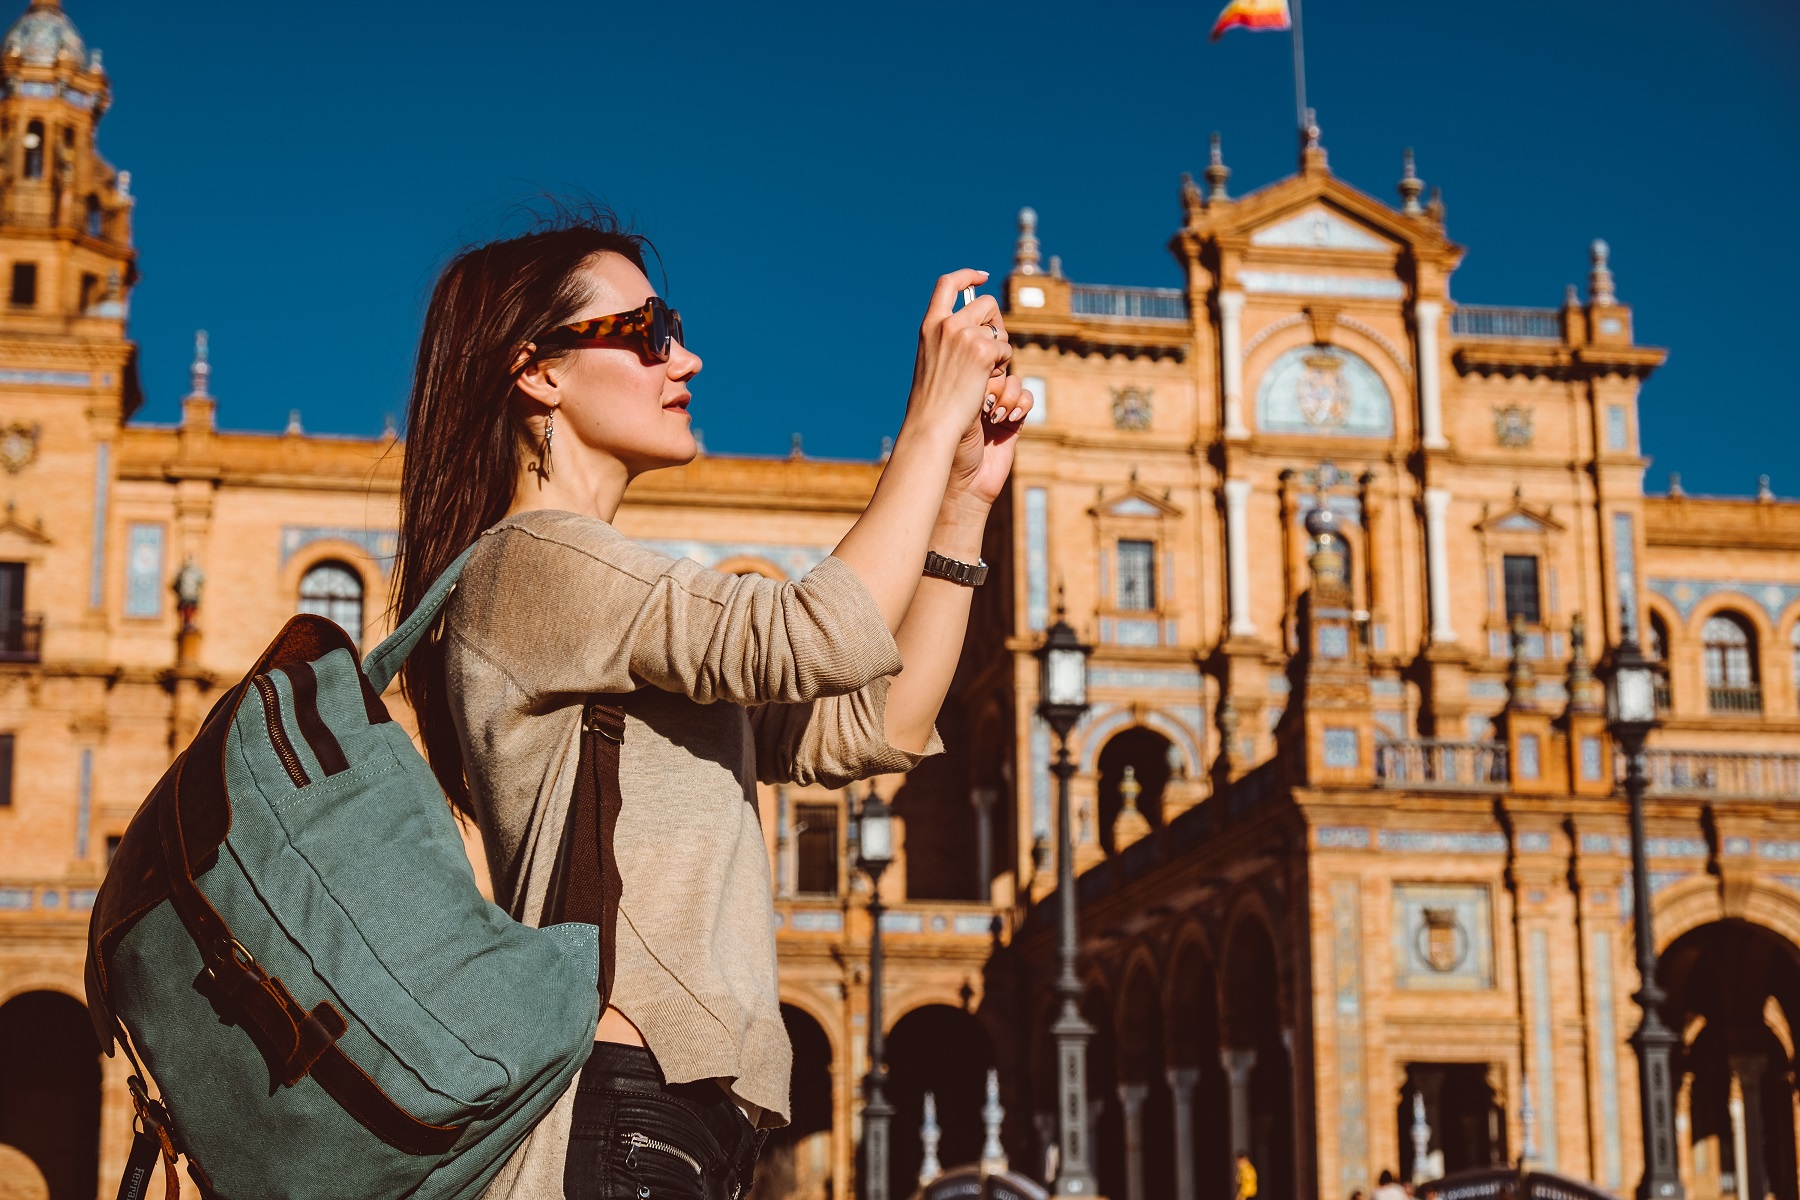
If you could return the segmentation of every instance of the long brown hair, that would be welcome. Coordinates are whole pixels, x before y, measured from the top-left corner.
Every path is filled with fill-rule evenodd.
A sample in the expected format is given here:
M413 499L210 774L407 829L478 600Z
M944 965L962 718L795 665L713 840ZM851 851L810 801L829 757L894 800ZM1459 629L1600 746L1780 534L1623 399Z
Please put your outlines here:
M522 449L533 441L514 397L513 365L529 341L544 331L573 320L590 295L581 267L597 253L617 253L644 270L647 239L623 229L609 211L590 209L577 214L563 213L531 233L466 249L450 261L437 279L425 317L410 396L403 467L395 604L398 620L414 610L431 584L456 557L505 514L515 493ZM402 691L415 710L426 757L457 811L474 816L446 688L441 634L433 634L410 658L401 672Z

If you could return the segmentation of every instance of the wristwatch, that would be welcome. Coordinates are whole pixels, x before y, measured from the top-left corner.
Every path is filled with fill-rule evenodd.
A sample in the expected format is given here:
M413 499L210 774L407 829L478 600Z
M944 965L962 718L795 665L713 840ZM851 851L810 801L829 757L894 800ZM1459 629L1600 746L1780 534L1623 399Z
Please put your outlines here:
M934 551L927 551L922 574L943 579L963 586L974 587L983 585L990 569L984 560L978 560L976 564L968 564L945 556Z

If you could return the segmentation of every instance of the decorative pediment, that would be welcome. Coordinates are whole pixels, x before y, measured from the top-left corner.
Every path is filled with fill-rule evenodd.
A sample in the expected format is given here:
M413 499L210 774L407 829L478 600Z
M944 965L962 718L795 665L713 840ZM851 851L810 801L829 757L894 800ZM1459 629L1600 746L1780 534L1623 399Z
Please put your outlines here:
M1525 534L1563 533L1565 527L1550 516L1548 511L1535 511L1516 498L1511 506L1501 513L1486 517L1477 525L1477 529L1484 533Z
M1393 249L1392 244L1359 223L1354 222L1321 205L1315 204L1291 216L1257 230L1250 238L1252 246L1338 249L1358 251L1388 252Z
M1131 519L1153 519L1178 516L1181 511L1166 499L1162 499L1139 487L1134 486L1119 496L1102 501L1090 510L1090 514L1099 517Z
M52 539L46 534L41 515L34 524L28 524L19 517L15 502L9 500L6 504L3 517L0 517L0 538L16 537L31 545L50 545Z

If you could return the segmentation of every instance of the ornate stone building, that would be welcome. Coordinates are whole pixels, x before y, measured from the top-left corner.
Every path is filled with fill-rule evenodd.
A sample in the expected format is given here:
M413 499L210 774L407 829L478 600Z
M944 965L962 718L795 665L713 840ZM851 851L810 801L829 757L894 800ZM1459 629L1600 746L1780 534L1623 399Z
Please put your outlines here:
M1102 1184L1118 1200L1225 1196L1229 1149L1250 1149L1272 1200L1345 1196L1384 1167L1430 1173L1521 1154L1620 1189L1638 1174L1625 817L1593 680L1628 610L1666 666L1666 723L1653 742L1652 866L1671 1022L1683 1033L1682 1164L1696 1197L1795 1193L1792 1021L1800 1016L1800 756L1796 758L1800 505L1642 495L1635 392L1663 352L1638 346L1598 246L1586 295L1549 310L1477 307L1448 298L1459 251L1409 168L1396 209L1336 180L1315 142L1294 177L1233 200L1220 161L1184 190L1173 250L1188 284L1172 290L1078 286L1044 263L1027 213L1005 293L1022 373L1039 400L986 552L994 565L941 726L949 751L908 776L874 781L903 819L902 859L883 879L897 1192L916 1175L922 1093L936 1093L946 1164L977 1158L984 1071L1000 1067L1014 1167L1042 1171L1051 1091L1045 1025L1053 864L1048 730L1035 721L1035 644L1059 605L1095 646L1092 713L1074 733L1081 908ZM86 919L113 840L213 698L296 610L325 612L370 644L385 632L401 442L222 432L202 339L178 426L146 425L126 316L135 275L128 179L97 155L93 129L112 98L103 67L53 0L36 0L0 49L0 490L0 1181L58 1199L113 1194L130 1133L121 1059L98 1059L81 1000ZM772 1148L759 1195L851 1196L870 931L849 832L858 790L762 789L780 928L783 1001L796 1045L795 1124ZM639 482L618 522L628 534L719 568L795 579L826 555L869 498L881 464L818 461L710 456Z

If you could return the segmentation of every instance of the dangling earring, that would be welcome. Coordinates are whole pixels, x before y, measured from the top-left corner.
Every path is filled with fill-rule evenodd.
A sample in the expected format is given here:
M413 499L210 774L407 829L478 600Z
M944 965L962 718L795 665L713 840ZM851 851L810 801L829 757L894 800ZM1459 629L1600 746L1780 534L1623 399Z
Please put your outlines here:
M543 456L547 467L551 455L554 424L554 409L546 420L543 438Z

